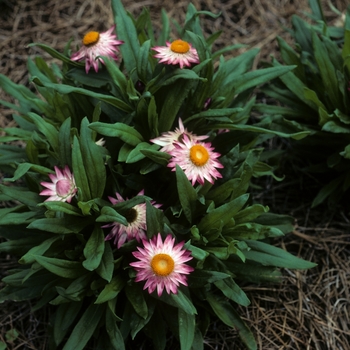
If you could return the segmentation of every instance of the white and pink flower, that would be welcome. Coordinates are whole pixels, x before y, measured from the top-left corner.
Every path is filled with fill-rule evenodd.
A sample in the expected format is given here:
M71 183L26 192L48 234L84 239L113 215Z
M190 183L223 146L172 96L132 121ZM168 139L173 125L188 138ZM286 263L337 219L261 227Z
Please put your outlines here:
M221 155L213 150L211 143L197 142L193 141L186 135L184 135L182 142L178 142L174 143L175 148L168 153L172 156L168 164L168 167L172 168L172 172L176 170L176 165L178 165L184 172L193 185L198 181L199 184L203 185L206 180L213 184L215 179L223 177L216 168L223 168L224 166L217 160Z
M77 186L76 188L74 177L70 170L67 164L63 169L59 169L56 165L54 168L55 170L55 174L48 174L52 182L41 182L41 185L47 188L40 192L40 195L51 196L44 201L57 201L66 202L70 203L72 199L75 195L77 191Z
M191 44L185 41L179 39L172 42L166 42L166 46L159 46L151 48L158 53L153 57L160 58L160 63L164 63L170 65L179 65L181 69L185 66L191 67L192 64L196 64L200 63L197 51Z
M100 61L104 65L103 59L99 56L105 56L117 60L119 51L118 46L124 43L122 41L117 39L115 32L115 24L108 31L104 32L91 31L85 34L82 40L82 47L75 53L71 56L71 60L76 61L80 61L85 59L85 69L87 74L92 66L97 73L98 71Z
M152 142L163 147L159 151L168 153L172 150L173 150L175 146L174 145L175 142L181 142L185 134L191 140L195 142L197 142L208 138L209 136L206 135L198 136L189 131L185 128L181 119L180 117L179 120L179 127L174 130L175 131L170 131L162 133L160 136L150 140Z
M116 245L118 249L126 242L135 239L140 243L142 239L146 239L146 232L147 228L146 217L146 203L142 203L136 205L128 210L124 215L129 225L126 226L118 222L115 222L102 226L102 228L107 228L112 227L110 233L106 236L105 240L113 240L114 245ZM112 204L116 204L125 201L121 195L116 191L116 198L108 197ZM161 205L151 201L152 205L158 209ZM144 189L138 193L138 196L144 195Z
M137 272L135 282L146 281L143 289L147 289L150 294L157 288L158 297L162 295L164 288L168 294L173 293L177 295L179 284L187 286L187 275L194 271L194 268L184 263L192 259L190 250L183 249L184 241L175 245L175 239L170 235L166 236L164 243L159 233L150 240L142 240L143 248L137 247L138 251L131 253L139 260L130 264Z

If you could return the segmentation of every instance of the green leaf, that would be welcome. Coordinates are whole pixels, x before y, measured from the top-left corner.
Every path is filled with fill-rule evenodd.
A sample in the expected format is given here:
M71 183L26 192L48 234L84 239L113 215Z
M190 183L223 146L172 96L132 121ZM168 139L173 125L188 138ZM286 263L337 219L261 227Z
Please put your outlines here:
M177 187L179 199L185 215L190 224L192 223L192 219L195 212L197 199L197 195L196 191L191 184L188 179L183 170L176 164L176 171Z
M157 234L158 233L162 233L164 230L164 215L163 211L157 208L150 203L152 202L146 201L146 215L147 233L147 237L150 238Z
M231 237L238 240L261 240L270 237L276 237L283 236L283 232L277 228L269 226L261 225L257 223L246 222L241 224L235 225L231 228L230 227L226 233L226 230L223 234L227 234Z
M29 229L37 229L43 231L61 234L76 233L80 233L83 228L90 224L92 219L88 218L83 219L79 220L75 217L65 217L61 218L43 218L37 219L31 222L27 227Z
M117 122L113 124L98 122L94 122L89 125L90 128L102 135L112 137L117 137L128 144L133 146L137 146L143 139L142 135L136 130L134 128L122 123Z
M31 264L35 262L35 255L42 255L50 248L52 244L60 239L63 239L59 236L55 236L45 240L40 244L39 245L32 248L24 255L20 258L19 263L22 264Z
M115 61L111 59L108 57L103 57L103 60L112 79L114 84L117 86L120 92L124 99L127 99L127 93L126 95L127 85L127 80L125 76L120 70Z
M248 306L250 303L250 301L247 296L244 292L235 282L232 278L225 278L227 279L218 280L214 282L215 286L220 289L225 296L235 302L239 304L244 306Z
M46 139L50 144L55 152L57 153L59 149L58 136L58 131L55 126L49 123L42 117L37 114L30 112L27 115L34 123L37 127L40 132L44 135Z
M52 56L54 58L56 58L63 62L68 64L72 66L80 67L84 67L84 65L83 63L70 60L70 58L60 53L54 49L49 46L42 43L31 43L27 45L27 47L31 47L36 46L41 48L46 52Z
M106 241L104 244L105 244L104 250L100 265L97 267L96 271L100 276L108 282L111 282L112 276L113 278L114 266L114 258L113 254L112 249L109 242Z
M71 118L67 118L62 124L59 130L58 141L59 139L59 155L60 163L63 165L71 165L72 163L72 154L71 156L72 151L71 126Z
M131 106L119 99L111 95L106 95L85 89L68 85L62 84L47 83L41 82L38 78L34 77L33 82L38 85L53 89L58 92L64 95L75 93L92 97L112 105L121 110L129 113L133 111Z
M213 295L208 293L207 296L207 300L215 313L221 321L230 327L237 328L240 337L249 350L257 350L257 345L254 338L253 334L247 326L242 320L238 314L231 305L231 304L227 302L217 298Z
M10 186L5 186L0 184L0 193L1 193L9 197L22 203L30 208L35 209L36 208L38 203L42 202L42 197L40 197L37 193L26 190L26 188Z
M248 194L245 194L217 208L212 210L202 219L198 225L198 228L201 233L205 235L211 228L215 228L218 226L227 224L238 211L244 206L247 201L249 196Z
M125 286L125 282L119 275L113 277L110 283L106 284L106 285L99 295L96 301L95 300L95 304L101 304L106 302L115 298L124 287Z
M197 314L196 308L195 307L192 302L182 291L178 289L178 293L176 294L171 294L169 295L165 293L163 293L159 299L170 305L174 306L177 308L182 309L185 313L195 315L193 314Z
M104 154L99 146L94 142L93 131L89 127L89 123L87 118L84 118L81 123L80 137L80 141L81 151L83 159L84 167L88 181L91 195L92 198L101 198L104 192L105 185L106 179L106 172L105 165Z
M184 79L179 79L173 84L167 86L166 93L164 97L164 102L160 112L159 119L159 132L163 132L171 130L175 119L184 101L187 97L189 92L193 85L192 82Z
M171 155L167 153L163 152L156 151L151 149L145 149L140 151L147 157L156 163L161 165L166 166L171 158Z
M242 108L223 108L221 109L210 109L206 111L202 111L198 113L193 115L190 117L186 119L185 123L187 123L192 120L195 119L200 119L204 118L210 120L210 119L214 119L218 117L226 117L230 118L232 115L237 114L237 113L242 111Z
M52 201L45 202L47 201L44 202L39 205L45 206L47 209L52 211L65 213L69 215L78 216L82 216L81 210L80 210L76 207L66 202Z
M145 83L148 81L152 73L149 61L151 44L151 40L146 40L142 45L140 49L139 54L137 58L137 64L136 69L137 67L137 73L140 80Z
M231 84L233 89L235 89L236 94L240 93L246 90L264 83L281 76L289 72L295 68L295 66L282 66L280 67L274 67L262 69L257 70L245 73L239 77Z
M343 181L343 176L341 176L334 179L320 189L320 190L314 199L312 203L312 208L316 207L317 206L326 200L336 189L340 187L344 180Z
M236 259L231 262L230 259L225 261L225 264L232 274L233 273L238 279L258 284L259 283L271 282L274 283L280 283L282 276L280 270L274 267L267 266L263 266L257 263L251 262L253 261L240 262Z
M142 289L140 289L138 285L132 284L134 285L126 285L125 288L125 292L128 299L130 303L133 307L137 314L144 319L146 319L149 315L147 303L146 303Z
M91 194L89 185L88 176L87 177L81 146L78 138L75 135L73 140L72 159L72 164L75 181L76 185L78 189L78 197L79 201L87 201L93 198Z
M226 273L215 271L196 269L189 275L188 279L188 283L191 288L201 288L205 286L205 285L209 283L213 283L220 280L226 279L230 277L230 275Z
M42 266L49 271L58 276L66 278L74 279L81 276L85 271L80 262L75 261L63 260L63 259L44 257L46 256L33 255L34 259Z
M64 346L62 350L84 350L85 346L95 331L99 323L104 311L104 307L99 306L101 305L90 304L74 328L68 340Z
M272 246L269 244L258 241L248 240L245 241L251 250L244 252L246 259L254 261L266 266L273 266L294 269L306 269L311 268L316 266L316 264L302 259L295 256L291 254L280 248Z
M322 80L324 89L328 94L333 106L342 106L342 100L341 95L339 89L339 85L337 76L335 68L332 63L328 55L327 50L324 45L319 38L317 34L313 30L312 36L314 52L314 56L317 63Z
M128 15L125 10L121 1L119 0L112 0L112 9L114 17L114 23L117 23L118 39L123 40L124 44L120 46L120 48L125 66L130 77L137 66L137 58L139 54L140 46L136 29L132 20Z
M4 178L3 181L13 182L18 180L30 170L32 170L36 172L41 174L46 175L53 172L52 170L42 166L29 163L23 163L19 164L12 178Z
M191 350L195 332L195 317L193 314L189 314L185 312L181 309L178 309L178 314L179 334L181 350Z
M125 226L128 226L128 223L125 217L118 213L117 211L110 207L109 207L106 206L101 209L101 215L95 220L98 222L118 222Z
M106 311L106 321L105 325L107 333L108 333L111 344L114 350L125 350L125 343L120 330L117 324L117 319L114 314L109 307L108 307Z
M53 335L55 343L58 346L62 341L66 335L70 327L76 318L82 306L82 302L74 302L72 303L66 303L58 305L54 320Z
M9 213L0 218L0 225L15 225L28 224L36 221L35 219L36 213L34 212L28 212L18 213L14 212L16 213Z
M128 164L137 162L145 158L146 157L142 151L150 149L150 150L159 148L158 147L158 146L154 144L150 144L146 142L141 142L132 150L129 153L127 157L125 162L128 163Z
M82 264L86 270L92 271L97 269L101 263L104 252L105 244L104 239L104 235L103 231L100 227L96 225L90 237L87 242L85 247L83 251L86 260L82 262Z
M16 329L11 329L7 331L5 335L6 340L11 343L15 341L18 337L19 334Z

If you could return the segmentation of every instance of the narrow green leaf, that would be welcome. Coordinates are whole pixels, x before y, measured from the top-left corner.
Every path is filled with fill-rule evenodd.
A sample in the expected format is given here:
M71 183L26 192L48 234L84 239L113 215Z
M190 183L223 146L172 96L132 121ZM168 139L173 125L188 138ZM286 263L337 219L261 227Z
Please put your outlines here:
M90 271L96 270L99 266L101 262L105 247L104 236L103 230L98 226L96 225L90 237L87 242L83 252L86 259L83 263L84 268Z
M313 30L312 35L314 54L315 59L317 63L322 80L324 89L328 94L333 105L336 106L342 106L342 100L339 89L339 85L335 67L333 66L326 49L316 33Z
M133 307L137 314L144 319L146 319L149 315L147 303L146 303L142 289L140 289L138 285L126 285L125 288L125 292L128 299L130 303Z
M63 84L45 83L40 81L38 78L34 77L33 80L34 83L40 86L44 86L48 88L51 88L60 93L64 95L68 94L75 93L92 97L98 100L103 101L114 106L123 111L131 113L133 108L123 101L111 95L106 95L89 90L82 88L72 86Z
M227 325L231 327L237 328L240 337L249 350L257 350L257 345L254 338L253 334L234 309L231 304L225 301L220 300L213 295L208 293L207 296L207 300L215 313L219 318L223 322Z
M295 68L295 66L282 66L280 67L274 67L261 69L245 73L239 77L231 84L231 88L235 89L235 93L240 93L250 88L255 87L259 85L281 76L289 72Z
M32 248L24 255L19 259L19 263L22 264L31 264L35 262L35 260L34 256L37 255L42 255L50 248L52 244L60 239L63 239L59 236L55 236L45 240L40 244L39 245Z
M120 46L120 48L125 66L128 73L131 76L134 70L137 65L137 58L139 54L140 46L136 29L132 20L128 15L125 10L121 1L119 0L112 0L112 9L114 17L114 23L117 23L118 39L123 40L124 44Z
M229 278L230 276L229 274L221 272L207 270L197 269L191 273L188 278L188 283L191 288L201 288L205 286L207 284L214 283L217 281Z
M37 206L41 201L42 203L43 198L35 192L28 191L25 187L6 186L1 184L0 185L0 193L21 203L27 206L33 210L34 212L37 208Z
M58 306L55 315L55 320L53 330L53 335L55 343L57 346L61 343L75 319L82 306L82 302L74 302L72 303L65 303Z
M144 42L140 48L139 54L137 58L137 64L136 69L137 67L137 73L140 80L145 83L148 81L152 73L149 61L151 44L151 40L148 40Z
M55 152L58 152L59 148L58 137L58 131L55 126L49 123L42 117L35 113L30 112L29 111L28 116L34 123L37 127L40 132L44 135L46 139L50 144Z
M244 306L248 306L250 303L250 301L247 296L244 292L235 282L232 278L225 278L227 279L218 280L214 282L215 286L220 289L225 296L235 302L239 304Z
M89 183L84 163L84 160L79 140L75 135L73 140L72 159L72 164L75 181L78 188L78 197L80 201L87 201L93 198L90 191Z
M80 136L80 143L81 151L83 159L84 167L88 181L91 195L91 198L101 198L104 192L105 187L106 175L105 163L104 154L101 149L94 141L94 137L93 132L89 127L89 123L87 118L84 118L81 123Z
M84 268L82 266L80 262L46 257L45 256L33 255L34 259L42 266L49 271L58 276L66 278L74 279L81 276L84 272Z
M178 309L178 314L179 334L181 350L191 350L195 332L195 317L193 314L189 314L185 312L181 309Z
M124 287L125 286L125 282L119 275L113 277L110 283L106 284L106 285L99 295L96 301L95 300L95 304L101 304L106 302L115 298Z
M110 309L109 306L106 311L106 325L105 323L106 330L109 336L110 342L113 348L111 349L116 350L125 350L125 342L123 338L120 330L117 324L117 319L114 314Z
M97 273L104 279L108 282L111 282L112 276L113 278L114 266L114 258L113 254L112 249L109 242L106 241L105 244L103 255L100 264L96 270Z
M74 328L68 340L64 345L63 350L84 350L85 346L95 331L98 325L103 314L104 309L101 305L90 304Z
M306 269L311 268L316 266L316 264L302 259L295 256L280 248L258 241L248 240L244 242L252 249L244 252L246 259L254 261L267 266L273 266L286 268L297 269Z
M227 224L238 211L244 206L247 201L249 196L248 194L245 194L211 211L202 219L198 225L198 229L202 234L206 234L211 228L215 228L219 225L223 225Z
M195 211L197 199L197 195L196 191L191 184L187 178L183 170L176 164L176 171L177 187L179 199L185 215L190 224L192 222L192 218Z
M95 220L98 222L118 222L125 226L128 226L128 223L125 217L118 213L117 211L110 207L109 207L106 206L101 209L101 215Z
M80 67L84 67L84 64L80 62L72 61L71 62L70 58L60 53L54 49L49 46L42 43L31 43L27 45L27 47L31 47L36 46L41 48L46 52L50 54L53 58L56 58L63 62L73 66Z
M133 146L137 146L143 139L142 135L136 130L134 128L127 125L119 122L113 124L98 122L90 123L89 127L104 136L117 137L128 144Z
M36 229L49 232L60 234L76 233L80 233L82 229L91 223L92 219L87 218L79 220L75 217L64 217L62 218L43 218L37 219L30 223L27 227L29 229Z

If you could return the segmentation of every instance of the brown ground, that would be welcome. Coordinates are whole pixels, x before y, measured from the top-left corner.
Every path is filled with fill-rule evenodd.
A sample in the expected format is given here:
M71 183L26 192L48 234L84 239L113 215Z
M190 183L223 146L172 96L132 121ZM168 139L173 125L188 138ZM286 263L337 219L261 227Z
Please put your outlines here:
M288 349L293 350L349 350L350 340L350 211L340 206L334 212L322 206L310 211L312 196L309 189L315 183L311 180L290 176L280 184L269 179L262 183L264 190L254 198L261 203L270 206L272 211L295 216L298 224L294 232L275 243L293 253L318 263L317 267L308 271L284 271L284 280L281 285L259 286L248 285L244 288L252 302L251 307L239 309L255 334L260 350ZM17 83L28 84L26 65L27 57L43 53L34 48L26 48L27 44L34 42L46 43L60 51L72 36L77 44L85 32L92 29L105 30L113 23L109 0L0 0L0 73L5 74ZM217 43L219 47L238 42L262 49L259 59L269 59L270 54L278 55L275 38L278 34L289 40L283 26L290 26L290 19L293 14L308 11L307 0L246 0L206 1L194 0L193 4L200 9L223 14L215 20L206 20L204 25L206 33L223 30L223 34ZM31 313L29 303L9 303L0 304L0 340L4 340L6 332L15 329L18 333L17 339L8 345L8 349L34 349L39 350L47 348L47 335L45 331L48 320L49 310ZM188 1L138 1L124 0L125 7L134 14L139 13L142 6L149 6L157 28L159 28L160 8L164 7L170 16L182 23ZM214 321L206 339L205 349L244 349L234 331ZM16 267L16 260L0 253L0 278L11 268ZM11 123L9 110L0 107L0 126ZM329 9L326 0L322 0L328 20L335 22L340 18ZM343 12L349 0L331 0L332 4ZM10 99L0 91L0 99Z

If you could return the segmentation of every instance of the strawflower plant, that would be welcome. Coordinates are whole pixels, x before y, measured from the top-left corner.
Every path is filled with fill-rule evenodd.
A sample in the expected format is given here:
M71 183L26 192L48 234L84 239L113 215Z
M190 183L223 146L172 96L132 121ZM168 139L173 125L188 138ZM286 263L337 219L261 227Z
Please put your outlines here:
M350 8L348 8L343 23L338 27L327 25L320 2L316 0L309 0L311 11L310 15L311 21L307 21L294 14L292 20L293 27L290 32L294 40L294 48L290 46L281 38L277 39L279 46L282 60L285 65L296 65L295 69L266 85L262 90L268 95L280 103L283 107L257 105L256 109L264 113L262 124L267 123L274 129L285 130L305 131L309 133L308 137L291 143L289 157L302 164L302 171L312 174L320 182L319 190L313 201L312 206L316 206L326 201L333 207L341 200L348 197L350 186L350 41ZM282 67L275 57L270 64L274 67Z
M18 257L19 266L2 279L5 286L0 292L0 300L33 300L35 311L49 304L55 311L51 321L53 335L52 348L73 349L124 349L128 342L134 347L148 337L154 349L165 349L169 336L182 349L201 349L211 319L218 319L230 327L236 328L247 349L257 349L254 336L236 311L236 304L247 306L250 301L239 285L243 281L255 283L280 281L280 268L305 269L315 265L270 244L270 240L293 230L293 217L270 213L268 207L253 202L249 194L251 178L262 176L274 176L273 168L259 159L264 151L260 143L274 135L302 138L305 132L287 134L250 124L249 117L255 101L252 91L255 87L290 71L293 67L275 67L250 71L258 50L251 50L227 60L224 55L237 47L233 46L212 52L213 44L219 33L205 38L198 19L200 15L217 16L207 12L198 12L190 3L183 27L177 25L178 32L171 36L168 16L163 12L163 30L158 34L153 30L149 12L145 9L136 20L126 12L119 0L112 0L116 27L107 31L109 39L104 41L101 33L90 32L83 42L84 48L71 50L68 44L63 54L44 44L35 44L62 62L49 67L40 56L28 61L29 78L37 93L0 75L1 87L19 101L17 105L1 102L16 111L12 116L18 126L4 129L0 149L0 169L3 176L0 186L0 200L7 204L0 211L0 251Z

